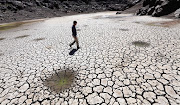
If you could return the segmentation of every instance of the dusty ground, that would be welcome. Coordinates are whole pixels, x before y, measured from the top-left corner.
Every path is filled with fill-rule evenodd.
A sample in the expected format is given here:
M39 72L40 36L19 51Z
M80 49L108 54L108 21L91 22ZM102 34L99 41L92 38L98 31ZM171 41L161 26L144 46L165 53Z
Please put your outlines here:
M36 105L41 104L46 105L50 104L63 105L71 104L76 105L98 104L105 105L152 105L180 105L180 49L180 25L179 23L164 27L162 23L166 23L169 24L169 21L175 21L177 20L169 19L156 18L145 16L140 17L127 14L115 15L115 12L102 12L104 13L87 14L48 19L31 23L27 23L8 30L1 30L0 34L0 101L1 105L26 104ZM48 87L44 85L44 81L55 73L64 69L67 68L76 72L75 80L72 87L63 92L54 92ZM78 36L81 48L76 51L74 55L69 55L72 50L77 47L70 48L68 44L72 41L71 30L72 20L78 20ZM3 26L8 26L7 24Z

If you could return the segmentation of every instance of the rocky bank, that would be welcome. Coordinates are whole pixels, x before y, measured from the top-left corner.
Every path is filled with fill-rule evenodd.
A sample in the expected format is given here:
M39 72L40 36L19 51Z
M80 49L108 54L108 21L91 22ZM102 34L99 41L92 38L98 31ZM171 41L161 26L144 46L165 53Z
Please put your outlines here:
M134 5L141 0L0 0L0 23L4 23L8 22L25 20L32 19L43 18L52 17L56 17L60 16L69 15L80 13L86 13L102 11L108 11L106 10L115 11L121 11L126 9Z
M174 13L174 15L175 17L180 18L180 0L144 0L142 6L137 12L136 14L139 15L151 15L157 17L167 15L173 13Z

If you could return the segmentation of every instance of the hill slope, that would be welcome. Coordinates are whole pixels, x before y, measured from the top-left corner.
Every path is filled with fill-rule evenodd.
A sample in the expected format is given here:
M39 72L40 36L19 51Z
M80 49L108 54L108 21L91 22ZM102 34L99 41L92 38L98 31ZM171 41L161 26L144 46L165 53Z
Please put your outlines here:
M0 3L0 23L2 23L16 21L31 19L42 18L50 17L61 16L72 14L81 13L85 13L94 12L111 10L112 11L119 11L124 10L132 6L141 0L12 0L1 0Z

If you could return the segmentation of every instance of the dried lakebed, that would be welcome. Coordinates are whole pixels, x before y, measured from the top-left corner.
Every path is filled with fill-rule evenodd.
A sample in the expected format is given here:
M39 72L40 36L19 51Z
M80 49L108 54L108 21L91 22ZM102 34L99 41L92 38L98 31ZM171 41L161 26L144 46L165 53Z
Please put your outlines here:
M140 17L129 14L125 14L115 15L115 12L101 12L103 13L86 14L47 19L43 21L34 22L30 24L24 24L15 28L11 27L1 28L0 33L0 105L16 105L14 104L22 105L50 105L90 105L88 104L101 105L156 105L180 105L180 25L176 24L166 27L159 25L151 25L151 23L167 23L174 20L170 19L166 19L144 16ZM77 47L70 48L69 45L73 40L71 33L71 27L73 19L78 21L78 35L81 48L71 55L71 50Z

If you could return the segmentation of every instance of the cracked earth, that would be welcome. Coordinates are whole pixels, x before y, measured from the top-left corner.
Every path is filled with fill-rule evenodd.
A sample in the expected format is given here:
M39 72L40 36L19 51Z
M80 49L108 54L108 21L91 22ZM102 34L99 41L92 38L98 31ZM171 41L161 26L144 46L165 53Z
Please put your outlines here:
M180 27L179 23L162 27L161 22L167 23L177 20L150 17L146 16L138 17L131 14L125 14L115 15L115 12L101 12L103 13L86 14L47 19L43 21L32 23L28 23L12 29L0 31L0 104L3 105L41 105L108 105L180 105ZM56 92L52 90L44 84L46 80L57 72L67 69L76 72L74 82L71 87L61 92ZM71 34L71 27L74 20L78 21L77 30L78 28L78 36L81 48L76 51L74 55L69 55L69 53L75 46L71 49L68 45L73 41Z

